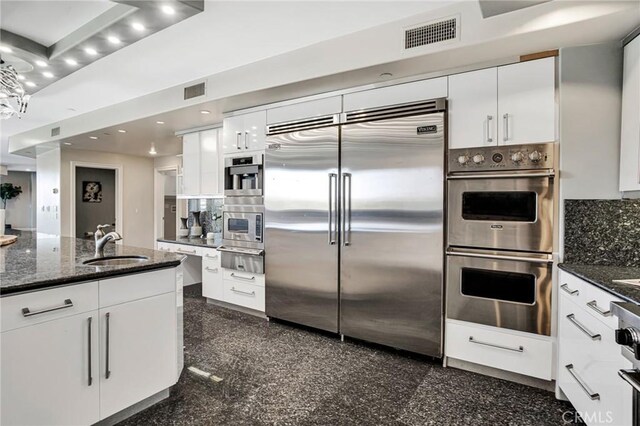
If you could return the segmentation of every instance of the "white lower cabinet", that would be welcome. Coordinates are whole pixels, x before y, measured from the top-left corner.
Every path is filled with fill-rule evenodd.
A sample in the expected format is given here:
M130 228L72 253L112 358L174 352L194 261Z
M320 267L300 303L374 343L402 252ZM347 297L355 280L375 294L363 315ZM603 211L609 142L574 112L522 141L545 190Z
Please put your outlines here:
M505 329L460 321L447 319L445 329L445 355L449 358L453 358L546 380L552 380L553 343L551 338L542 336Z
M100 419L99 404L100 400L98 354L98 311L91 311L5 332L0 335L0 424L5 426L22 425L87 425L95 423Z
M0 311L5 324L0 335L0 422L3 426L24 425L91 425L174 385L179 374L178 321L176 282L176 268L156 271L123 276L91 283L86 283L0 298Z
M632 390L618 375L618 370L631 368L631 364L621 353L621 346L615 343L614 330L609 321L609 316L600 318L599 314L586 306L592 300L618 300L610 294L563 271L560 271L560 282L572 282L576 288L576 280L581 281L580 287L585 289L588 296L582 301L566 291L560 293L558 332L559 355L558 360L558 385L576 409L587 425L606 425L627 426L632 424Z
M176 365L176 336L175 293L168 293L100 309L100 338L102 353L100 359L100 417L105 418L122 410L173 385L175 381L175 371L168 367Z
M215 300L223 301L223 274L221 266L221 254L215 249L204 249L202 253L202 293L204 297Z
M266 287L245 282L240 282L232 280L226 280L222 283L224 287L223 292L224 301L236 305L262 312L265 312L265 288Z

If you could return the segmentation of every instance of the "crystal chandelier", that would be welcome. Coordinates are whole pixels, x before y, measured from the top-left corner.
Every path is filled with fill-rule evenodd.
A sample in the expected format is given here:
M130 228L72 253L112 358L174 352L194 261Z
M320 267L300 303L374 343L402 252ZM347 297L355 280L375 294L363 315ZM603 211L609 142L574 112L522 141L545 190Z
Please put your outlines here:
M20 118L26 111L30 96L26 94L24 89L18 78L18 74L12 65L5 65L4 61L0 58L0 119L8 119L15 115Z

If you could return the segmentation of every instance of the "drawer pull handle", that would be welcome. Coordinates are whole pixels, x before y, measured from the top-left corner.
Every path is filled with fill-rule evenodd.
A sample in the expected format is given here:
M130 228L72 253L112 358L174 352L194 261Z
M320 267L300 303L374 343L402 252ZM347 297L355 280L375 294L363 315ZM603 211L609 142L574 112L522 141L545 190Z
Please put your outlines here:
M180 249L181 248L177 249L177 252L187 254L195 254L196 252L196 250L188 250Z
M74 306L71 299L66 299L62 305L57 306L34 311L31 311L28 307L22 308L22 313L24 317L28 317L36 315L55 311L73 307Z
M491 343L475 340L472 335L469 338L469 342L476 344L492 347L500 349L507 350L515 352L520 352L520 353L524 352L524 348L523 346L519 346L516 348L498 345Z
M111 374L110 368L109 363L110 365L110 314L109 312L105 314L106 320L106 343L105 374L105 379L109 379Z
M206 268L205 266L205 270L212 273L218 273L218 268L211 268L207 266Z
M593 393L588 386L578 375L574 370L573 364L569 364L565 366L565 367L580 386L583 390L589 397L592 400L600 400L600 395L597 393Z
M205 257L208 258L213 259L217 259L218 257L218 255L217 254L212 256L213 255L207 254L205 254Z
M599 307L596 300L592 300L592 301L587 303L587 306L599 314L604 317L610 317L613 313L609 310L606 311Z
M639 374L637 370L619 370L618 374L622 379L633 387L636 392L640 392L640 387Z
M573 313L566 316L569 321L573 323L576 327L593 340L595 341L597 340L601 340L601 335L599 334L595 334L588 330L585 326L575 319L575 315Z
M568 284L564 283L561 287L564 291L570 295L579 295L579 291L580 290L576 289L573 290L569 288Z
M88 317L87 319L88 325L88 386L92 386L93 379L92 374L92 317Z
M253 276L249 278L236 275L233 273L230 274L231 277L247 281L253 281L255 280L255 276Z
M232 291L236 293L238 293L251 296L255 296L255 291L247 292L235 289L235 287L232 287L231 290Z

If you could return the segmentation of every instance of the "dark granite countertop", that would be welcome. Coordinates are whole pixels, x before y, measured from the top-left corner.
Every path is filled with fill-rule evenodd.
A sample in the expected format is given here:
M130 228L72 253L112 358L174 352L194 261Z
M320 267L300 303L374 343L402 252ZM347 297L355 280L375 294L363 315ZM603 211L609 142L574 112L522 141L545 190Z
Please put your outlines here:
M212 240L204 238L198 238L178 237L174 239L157 239L158 242L162 242L187 245L203 247L216 248L222 245L221 237L219 234Z
M14 233L18 235L18 240L14 243L0 248L0 296L86 281L176 266L180 264L184 256L165 252L110 243L104 248L105 256L130 255L141 255L149 257L149 261L141 263L121 266L98 266L82 265L83 261L94 257L95 241L23 231Z
M640 304L640 286L620 283L614 283L613 280L628 279L636 279L640 278L640 267L614 266L607 266L588 264L563 263L558 265L560 269L564 270L595 285L600 288L628 301Z

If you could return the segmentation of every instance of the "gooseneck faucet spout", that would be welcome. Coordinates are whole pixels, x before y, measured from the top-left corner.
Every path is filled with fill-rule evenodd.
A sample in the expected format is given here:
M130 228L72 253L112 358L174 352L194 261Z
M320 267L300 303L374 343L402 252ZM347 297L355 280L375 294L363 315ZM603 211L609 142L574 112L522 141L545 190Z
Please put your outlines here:
M114 231L105 234L104 229L109 227L111 225L98 225L97 230L95 233L95 257L104 257L104 248L109 241L117 241L122 239L122 236L118 233Z

